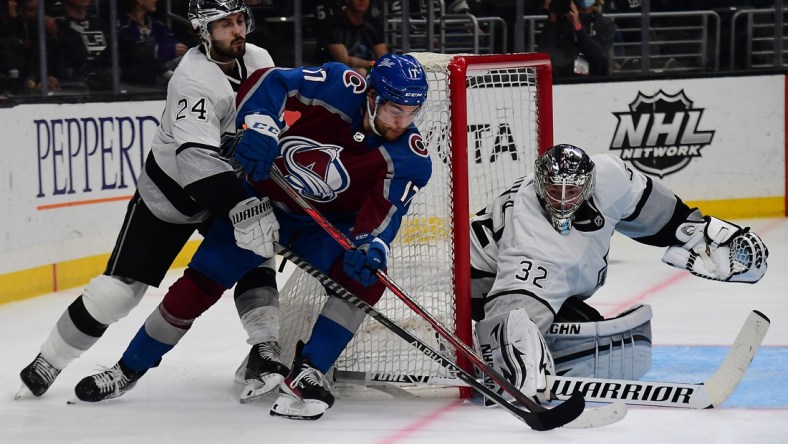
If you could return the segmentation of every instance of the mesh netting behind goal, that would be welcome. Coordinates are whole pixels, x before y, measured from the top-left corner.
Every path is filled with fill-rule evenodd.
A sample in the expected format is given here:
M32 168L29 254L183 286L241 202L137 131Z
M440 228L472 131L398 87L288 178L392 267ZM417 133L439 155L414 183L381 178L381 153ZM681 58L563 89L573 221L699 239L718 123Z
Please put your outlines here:
M424 53L413 53L424 66L429 78L429 96L422 119L417 124L427 144L433 163L433 171L429 184L416 195L391 250L388 273L411 297L465 342L470 344L469 215L487 206L494 197L510 187L513 181L531 171L536 154L552 144L552 109L549 58L534 54L487 56L461 56ZM430 378L442 381L451 380L451 375L443 368L377 322L368 317L336 364L337 373L361 372L373 380L401 382ZM283 356L284 362L291 362L296 341L307 339L327 295L317 280L297 269L280 291ZM375 308L446 356L456 360L454 348L388 290Z

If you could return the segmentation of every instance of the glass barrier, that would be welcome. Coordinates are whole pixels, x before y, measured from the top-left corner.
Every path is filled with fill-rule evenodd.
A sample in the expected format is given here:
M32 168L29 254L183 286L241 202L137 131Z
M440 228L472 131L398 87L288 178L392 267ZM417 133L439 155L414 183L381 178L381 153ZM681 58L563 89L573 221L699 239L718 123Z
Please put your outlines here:
M168 80L183 53L198 42L186 17L189 0L159 0L146 10L135 0L0 0L0 106L27 101L65 101L147 96L164 97ZM618 29L611 56L612 75L604 80L617 81L644 75L672 75L682 72L714 73L782 70L785 66L783 1L704 2L691 8L680 5L669 11L660 1L650 1L662 6L646 15L640 11L615 9L620 2L610 0L600 7L616 22ZM493 53L537 50L537 40L546 17L540 3L528 0L505 1L479 0L454 1L432 0L388 1L373 0L367 14L378 22L391 52L428 51L450 53ZM321 39L331 16L344 13L338 0L246 0L257 25L246 41L268 49L278 66L317 65L327 60Z

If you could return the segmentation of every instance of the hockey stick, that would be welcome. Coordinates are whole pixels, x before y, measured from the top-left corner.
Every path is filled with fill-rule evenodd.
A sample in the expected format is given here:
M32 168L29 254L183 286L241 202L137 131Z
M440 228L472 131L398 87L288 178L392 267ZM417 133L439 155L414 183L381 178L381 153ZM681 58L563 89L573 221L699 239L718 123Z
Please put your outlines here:
M684 383L614 380L591 378L567 377L556 377L552 386L552 393L560 399L566 399L572 394L581 391L588 401L603 402L622 401L627 404L702 409L718 407L727 400L743 377L760 346L770 326L770 320L761 312L754 310L748 316L725 359L712 376L700 383Z
M567 428L584 428L599 427L620 421L627 414L626 406L622 403L615 403L601 408L586 409L576 418L566 424L566 416L575 412L566 413L564 406L572 402L567 401L552 409L547 409L537 404L535 410L528 411L519 408L485 385L455 363L432 348L426 343L364 301L287 249L277 243L277 253L314 277L333 294L360 309L421 352L447 369L466 385L471 387L501 406L534 429L541 431L563 426ZM569 397L583 402L583 398Z
M552 393L560 399L567 399L573 392L580 391L589 402L614 402L618 401L631 405L641 405L678 408L703 409L718 407L726 401L743 377L759 348L770 326L770 320L760 311L752 311L747 318L723 362L709 378L700 383L684 383L606 379L601 378L556 376L552 385ZM385 385L392 382L426 386L434 385L453 386L463 385L463 382L455 378L392 374L377 372L366 373L362 372L340 371L335 373L335 377L339 381Z
M459 372L458 376L470 385L483 393L491 399L514 414L536 430L548 430L566 425L580 416L585 407L585 401L581 395L572 395L564 402L550 409L543 407L524 395L506 379L484 363L482 359L409 296L381 270L377 270L376 275L384 285L410 308L429 323L440 335L450 342L461 355L470 361L521 404L527 408L529 413L517 408L490 389L479 383L465 371ZM319 225L346 250L356 248L348 238L335 227L313 206L300 195L287 181L275 166L270 171L271 178ZM461 370L461 368L442 357L439 362L444 365L450 364L455 368ZM422 351L427 344L408 340ZM597 425L593 417L589 422L593 427ZM429 354L435 355L434 350L428 349Z

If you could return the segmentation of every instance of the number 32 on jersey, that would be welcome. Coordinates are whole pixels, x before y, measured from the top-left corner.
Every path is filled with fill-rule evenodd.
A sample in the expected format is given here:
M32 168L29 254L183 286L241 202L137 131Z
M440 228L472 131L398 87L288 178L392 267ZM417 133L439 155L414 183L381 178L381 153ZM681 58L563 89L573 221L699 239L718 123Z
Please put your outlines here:
M513 276L517 279L524 282L529 283L538 288L543 288L542 281L546 280L548 276L548 270L544 267L533 262L532 260L526 259L519 262L520 270Z

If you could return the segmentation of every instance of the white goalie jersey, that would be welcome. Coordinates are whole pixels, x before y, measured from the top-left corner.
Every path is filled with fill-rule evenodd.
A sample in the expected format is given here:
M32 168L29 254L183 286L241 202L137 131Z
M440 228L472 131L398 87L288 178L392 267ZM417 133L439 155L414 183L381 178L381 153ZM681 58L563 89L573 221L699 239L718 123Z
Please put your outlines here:
M241 82L257 69L274 66L273 61L266 50L247 43L245 56L237 60L233 75L227 75L197 47L192 48L184 55L168 85L167 99L161 122L153 139L151 151L137 184L138 190L148 206L157 217L172 223L195 223L208 219L211 205L206 205L206 201L216 203L222 192L229 193L226 187L222 188L220 178L234 172L234 166L230 163L233 153L228 151L233 147L236 133L235 116L235 97Z
M563 236L553 228L538 199L534 186L534 175L530 174L514 183L513 187L476 215L472 221L471 261L475 304L483 301L486 316L493 316L523 307L542 332L546 331L565 300L573 295L585 300L604 284L607 271L607 258L614 230L636 239L654 236L671 221L677 209L678 198L667 188L644 175L627 167L620 158L607 154L590 156L596 167L596 184L592 195L577 212L570 232ZM486 288L480 288L478 283L487 281Z

